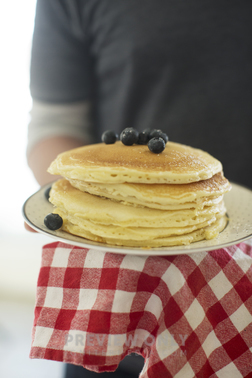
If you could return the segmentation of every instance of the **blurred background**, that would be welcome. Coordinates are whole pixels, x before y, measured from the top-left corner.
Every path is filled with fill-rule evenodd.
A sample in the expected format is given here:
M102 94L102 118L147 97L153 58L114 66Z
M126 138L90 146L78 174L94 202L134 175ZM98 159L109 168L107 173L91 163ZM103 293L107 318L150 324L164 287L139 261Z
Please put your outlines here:
M29 90L29 70L30 56L36 1L32 0L1 1L0 43L1 51L0 89L1 105L0 117L2 132L0 154L1 174L0 196L1 200L0 233L0 378L32 378L37 377L58 378L62 377L62 364L57 362L29 359L35 297L36 284L40 263L42 245L52 240L43 235L26 232L23 225L22 206L25 200L39 188L26 162L26 152L27 127L29 120L29 112L31 105L31 100Z

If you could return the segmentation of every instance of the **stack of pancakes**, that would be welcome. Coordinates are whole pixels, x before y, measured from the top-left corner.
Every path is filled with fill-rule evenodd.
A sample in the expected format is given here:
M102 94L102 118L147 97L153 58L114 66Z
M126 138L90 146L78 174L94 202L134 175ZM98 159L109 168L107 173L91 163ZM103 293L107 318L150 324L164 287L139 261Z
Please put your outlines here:
M125 146L120 142L110 145L101 143L82 147L62 153L51 164L48 171L53 174L60 175L64 177L53 184L50 193L50 201L56 207L54 212L60 215L63 219L62 230L93 241L115 245L146 248L185 245L196 241L215 238L225 227L227 222L226 211L223 200L223 195L231 189L231 185L223 175L221 163L206 152L173 142L168 142L164 151L159 154L154 154L144 145Z

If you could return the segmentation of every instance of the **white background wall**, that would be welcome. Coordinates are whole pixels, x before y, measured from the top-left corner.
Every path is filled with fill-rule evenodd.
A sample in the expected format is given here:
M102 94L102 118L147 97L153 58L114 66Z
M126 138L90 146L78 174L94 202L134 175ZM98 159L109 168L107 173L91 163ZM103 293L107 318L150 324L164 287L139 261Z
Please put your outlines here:
M29 70L30 52L34 20L35 0L3 0L0 4L0 120L1 126L0 149L0 254L0 378L57 378L61 377L62 364L56 362L41 360L30 360L28 356L30 347L36 284L40 264L41 250L42 245L50 241L46 236L28 233L24 229L21 211L23 202L39 188L27 166L25 152L26 148L27 130L31 100L29 92Z
M29 67L31 40L33 27L35 0L28 0L20 1L16 0L14 1L5 1L1 3L0 39L1 55L0 83L1 103L0 112L1 128L2 132L0 153L1 173L1 211L0 226L1 232L22 232L22 227L19 215L20 206L25 197L37 187L35 182L26 164L25 153L27 130L31 100L29 92Z
M0 199L0 297L8 295L32 295L34 291L34 282L36 278L41 246L45 240L41 235L32 235L24 230L22 214L21 213L22 205L26 198L39 188L26 162L26 155L27 125L29 121L29 112L31 105L31 100L29 90L29 72L30 52L34 22L35 0L13 0L1 2L0 39L1 56L0 65L0 99L1 103L0 110L1 133L0 146L0 166L1 174Z

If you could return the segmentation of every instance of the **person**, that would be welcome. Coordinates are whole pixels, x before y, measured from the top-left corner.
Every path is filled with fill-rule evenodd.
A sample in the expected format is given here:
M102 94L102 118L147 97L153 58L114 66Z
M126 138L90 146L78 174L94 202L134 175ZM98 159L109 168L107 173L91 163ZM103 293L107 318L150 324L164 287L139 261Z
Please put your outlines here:
M252 79L251 72L252 58L250 42L252 31L252 4L245 0L192 1L135 0L60 0L48 1L38 0L37 4L31 56L30 87L33 103L28 131L27 160L40 186L56 179L45 171L51 162L60 152L86 144L100 142L102 133L109 128L119 133L126 127L134 127L140 131L147 128L156 128L166 132L170 140L205 150L222 162L225 175L229 180L252 188L252 126ZM79 374L72 371L73 367L68 366L70 377L85 376L82 369Z
M31 94L34 101L29 129L28 156L29 164L41 184L51 178L37 177L45 172L51 160L58 152L86 143L99 142L103 130L112 129L119 132L126 127L134 127L140 130L147 128L159 128L166 132L171 140L201 148L220 160L223 164L226 177L235 182L252 187L252 168L251 149L252 125L251 102L252 98L251 81L251 52L250 45L252 4L246 1L209 1L203 3L199 0L176 2L157 0L139 0L136 5L133 0L102 0L67 0L48 2L38 0L33 40L31 63Z

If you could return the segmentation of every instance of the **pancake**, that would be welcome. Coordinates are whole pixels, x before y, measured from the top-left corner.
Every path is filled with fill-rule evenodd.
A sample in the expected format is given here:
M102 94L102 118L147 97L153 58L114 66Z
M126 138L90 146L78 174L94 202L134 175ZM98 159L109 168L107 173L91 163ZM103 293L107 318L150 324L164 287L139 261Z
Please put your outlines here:
M229 181L224 177L222 171L209 179L194 183L184 184L144 184L134 183L114 184L94 183L77 180L69 180L72 186L82 191L99 196L122 202L126 205L144 206L157 209L170 210L193 208L201 209L206 206L210 206L221 201L224 193L228 192L231 188Z
M213 218L217 214L225 212L223 201L213 206L207 206L200 210L194 208L179 210L166 210L153 209L145 207L126 206L122 203L109 200L105 198L92 195L88 193L82 192L73 187L67 180L63 179L53 184L50 194L50 201L59 209L63 212L66 211L71 218L77 218L80 220L90 221L99 224L126 227L146 227L153 228L185 227L191 225L195 225Z
M224 229L227 223L226 211L223 198L226 192L230 190L231 186L227 179L223 176L222 165L219 161L204 151L176 143L168 142L164 151L159 154L151 153L146 145L125 146L120 142L111 145L97 144L82 147L62 153L53 161L48 170L50 173L64 177L53 184L50 193L50 201L55 207L54 212L60 215L63 220L62 230L92 241L121 246L147 248L184 245L201 240L214 238Z
M65 223L64 228L65 231L92 241L103 243L110 245L122 246L127 247L151 248L168 247L173 246L188 245L192 243L206 239L212 239L218 236L220 232L224 229L227 223L227 218L224 216L217 219L212 225L201 228L187 234L152 239L147 241L145 240L122 240L120 237L119 239L106 237L102 237L92 233L75 225L70 222Z
M148 247L155 245L161 245L168 238L172 237L173 242L177 245L185 244L191 238L201 235L202 239L207 237L208 226L217 227L220 218L224 219L226 210L223 201L216 205L204 207L201 211L195 209L177 210L172 211L153 209L145 207L126 206L121 203L80 191L72 186L65 178L54 183L50 192L50 201L58 208L54 211L63 218L63 224L62 229L80 236L88 238L94 241L104 241L107 243L119 245L128 245L129 241L134 245L144 245ZM202 230L205 229L205 232L193 234L197 230ZM191 234L190 238L183 238L187 234ZM227 221L221 223L224 227Z
M50 166L48 171L53 174L62 176L70 180L78 180L87 182L106 183L134 183L159 184L163 183L170 184L185 184L208 179L217 173L222 171L222 164L216 159L204 151L180 144L172 142L168 142L164 151L159 154L155 154L149 151L147 145L141 145L125 146L120 141L110 145L102 143L90 145L65 152L59 155Z

